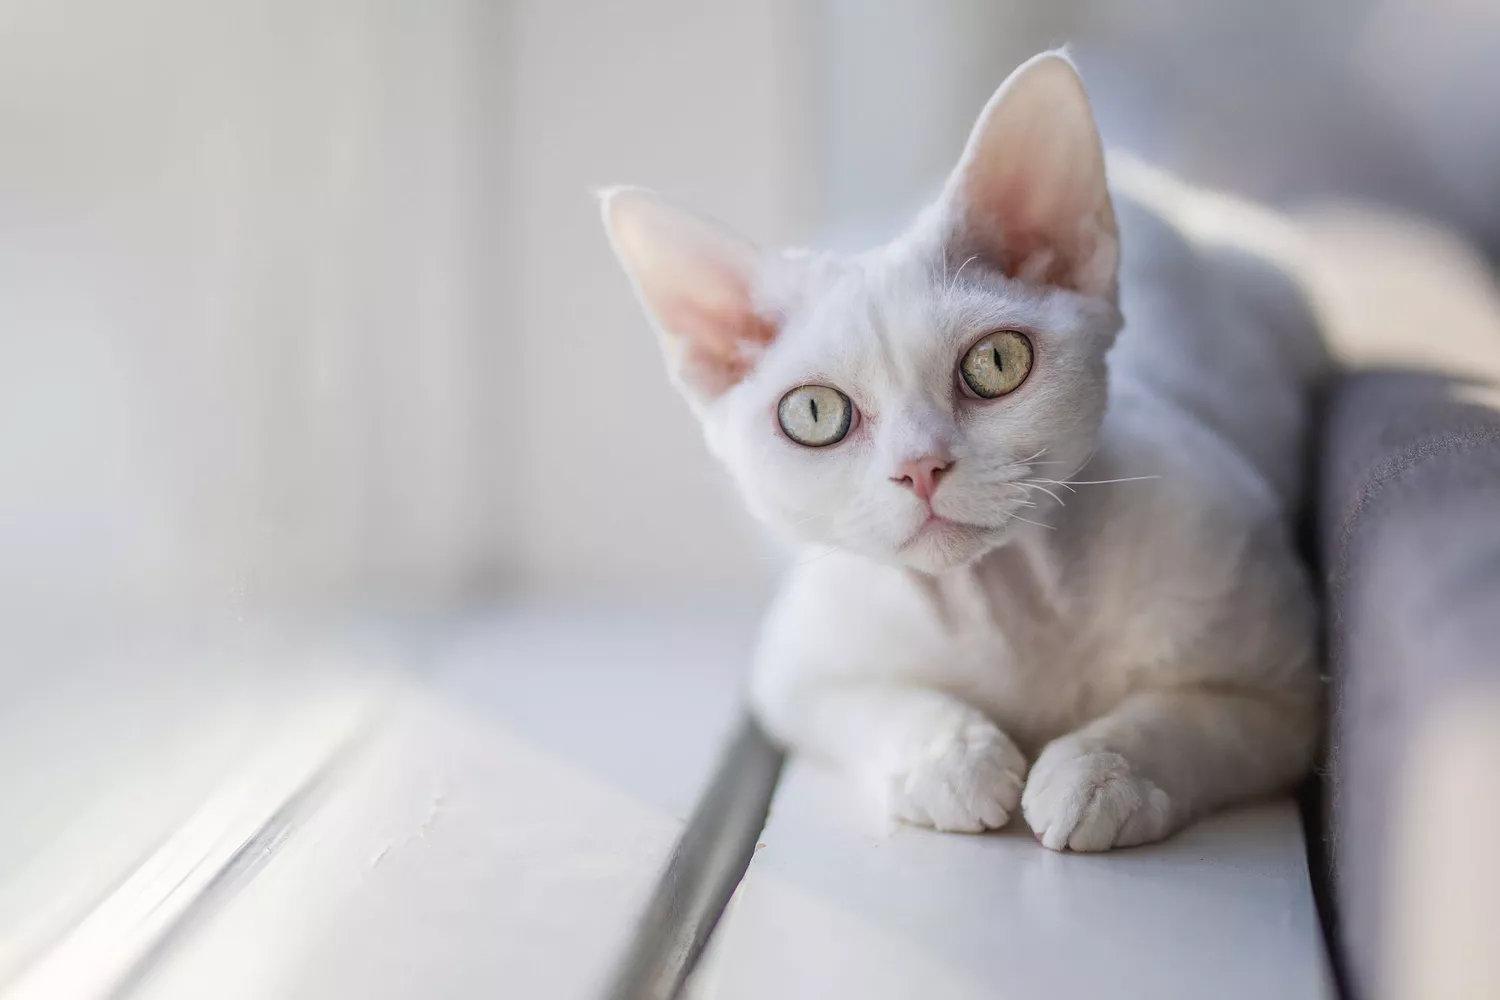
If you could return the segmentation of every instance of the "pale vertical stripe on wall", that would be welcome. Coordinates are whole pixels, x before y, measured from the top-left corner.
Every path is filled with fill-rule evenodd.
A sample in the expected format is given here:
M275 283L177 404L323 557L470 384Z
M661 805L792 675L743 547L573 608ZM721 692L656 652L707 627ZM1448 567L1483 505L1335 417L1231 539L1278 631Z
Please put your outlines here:
M1013 0L888 0L876 6L860 0L819 0L818 157L817 190L821 224L831 239L859 245L891 235L934 195L956 160L980 108L1009 73L1030 55L1068 40L1068 26L1079 19L1079 0L1053 0L1045 5Z
M513 528L523 586L532 591L721 598L726 593L760 587L774 568L722 473L708 457L689 411L668 386L652 335L606 245L590 188L615 182L652 186L692 203L772 246L806 234L808 186L805 5L794 0L738 0L703 4L694 0L523 0L516 4L516 80L513 167L515 281L514 408L521 448L511 481L519 506Z
M263 606L334 607L371 599L444 602L503 572L502 524L490 465L503 457L488 406L487 339L506 332L487 293L506 277L478 269L480 94L510 81L489 68L510 58L502 17L476 32L480 0L236 0L207 4L178 0L17 0L0 17L0 261L0 406L0 552L0 608L132 611Z

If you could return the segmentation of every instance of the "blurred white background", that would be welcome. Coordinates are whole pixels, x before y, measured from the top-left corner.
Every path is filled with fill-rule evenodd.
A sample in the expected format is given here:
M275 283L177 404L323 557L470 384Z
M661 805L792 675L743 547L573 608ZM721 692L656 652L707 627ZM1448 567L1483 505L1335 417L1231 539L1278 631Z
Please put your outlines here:
M0 553L0 606L9 616L333 609L363 603L444 607L507 591L687 594L702 586L757 586L769 571L695 443L696 428L666 388L651 342L601 237L590 187L625 178L673 189L776 241L806 232L810 186L808 80L800 13L792 4L385 2L334 0L247 2L24 0L0 12L0 256Z
M745 522L661 373L654 346L600 235L589 188L614 181L652 185L701 206L764 241L858 241L889 230L940 180L979 104L1013 64L1040 47L1073 39L1112 137L1272 196L1292 197L1338 181L1464 219L1483 236L1500 129L1480 129L1497 76L1475 7L1339 1L1318 7L1213 3L796 2L376 0L11 0L0 12L0 611L21 618L268 609L324 612L354 605L452 607L516 593L642 599L764 594L778 561Z

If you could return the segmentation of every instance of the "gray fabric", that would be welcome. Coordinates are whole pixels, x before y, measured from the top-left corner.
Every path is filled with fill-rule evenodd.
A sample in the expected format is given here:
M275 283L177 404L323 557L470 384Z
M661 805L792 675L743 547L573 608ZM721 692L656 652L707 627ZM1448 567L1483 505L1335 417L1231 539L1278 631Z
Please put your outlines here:
M1417 721L1446 699L1461 697L1476 684L1500 684L1500 391L1428 374L1369 373L1347 377L1332 391L1325 428L1320 476L1319 541L1327 581L1332 687L1328 775L1330 852L1340 943L1351 989L1360 999L1379 995L1387 834L1393 801L1393 782Z

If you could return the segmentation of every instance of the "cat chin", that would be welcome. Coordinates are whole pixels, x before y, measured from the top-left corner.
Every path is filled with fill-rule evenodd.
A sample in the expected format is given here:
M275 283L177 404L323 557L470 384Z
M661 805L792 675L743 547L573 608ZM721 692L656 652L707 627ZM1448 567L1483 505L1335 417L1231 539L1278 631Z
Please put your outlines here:
M999 545L997 543L977 547L962 553L943 552L902 554L894 561L901 567L917 571L927 575L936 576L962 569L977 562Z
M898 566L930 575L938 575L960 569L978 561L1003 543L1003 534L995 530L976 529L962 537L942 536L923 538L893 554L891 560Z
M933 576L955 571L974 564L1005 543L1007 537L1002 530L981 530L963 539L953 537L924 539L895 550L873 550L809 540L795 541L791 535L780 536L791 545L818 552L840 552L883 565Z

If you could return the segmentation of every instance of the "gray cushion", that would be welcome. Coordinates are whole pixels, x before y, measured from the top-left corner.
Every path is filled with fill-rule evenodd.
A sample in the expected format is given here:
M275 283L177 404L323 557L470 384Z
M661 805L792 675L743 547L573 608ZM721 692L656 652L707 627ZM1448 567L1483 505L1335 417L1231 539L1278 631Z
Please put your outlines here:
M1440 376L1389 372L1347 376L1332 389L1323 443L1319 495L1319 550L1326 574L1332 683L1328 776L1328 834L1341 949L1351 988L1359 998L1379 995L1387 837L1396 776L1416 723L1446 699L1460 697L1475 684L1500 684L1500 390Z

